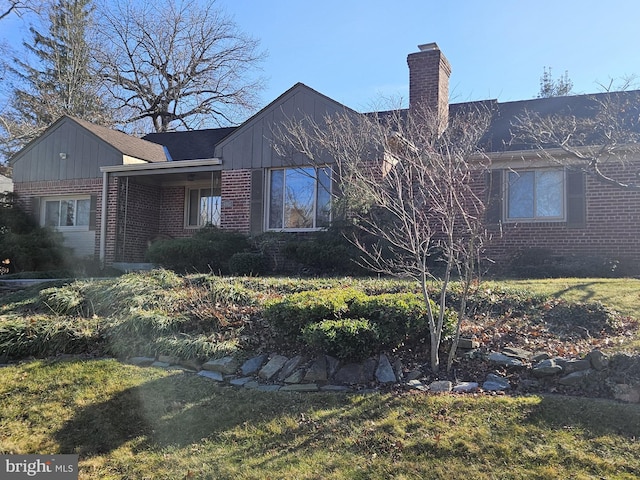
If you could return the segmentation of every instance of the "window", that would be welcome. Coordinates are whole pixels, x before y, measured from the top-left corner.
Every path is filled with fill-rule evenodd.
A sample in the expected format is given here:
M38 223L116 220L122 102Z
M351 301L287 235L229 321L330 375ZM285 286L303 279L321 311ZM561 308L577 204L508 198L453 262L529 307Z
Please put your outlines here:
M550 220L563 220L565 216L565 173L563 169L541 169L537 170L511 171L507 174L506 216L508 221L525 220L541 221Z
M322 228L328 226L330 221L331 191L331 171L330 167L316 168L302 168L278 169L270 171L269 186L268 229L290 229L294 230Z
M89 227L91 202L89 197L84 198L65 198L44 200L44 225L57 228L66 229L71 229L74 227Z
M221 214L221 201L220 188L214 185L214 189L208 188L194 188L188 189L187 196L187 227L200 227L208 225L220 226Z

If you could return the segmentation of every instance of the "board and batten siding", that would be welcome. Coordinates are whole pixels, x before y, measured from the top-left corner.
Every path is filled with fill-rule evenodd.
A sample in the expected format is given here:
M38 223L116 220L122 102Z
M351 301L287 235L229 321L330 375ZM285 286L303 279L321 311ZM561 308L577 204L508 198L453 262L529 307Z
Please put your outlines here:
M101 177L100 167L108 165L115 165L122 164L122 154L116 149L71 120L67 119L25 148L12 159L14 183L95 178ZM66 157L61 159L61 153Z
M261 169L294 165L305 165L305 161L301 154L293 158L284 159L277 155L273 148L274 136L274 129L293 118L298 119L308 117L320 123L326 116L337 114L345 111L346 107L302 84L298 84L278 98L218 144L214 156L221 158L223 169Z

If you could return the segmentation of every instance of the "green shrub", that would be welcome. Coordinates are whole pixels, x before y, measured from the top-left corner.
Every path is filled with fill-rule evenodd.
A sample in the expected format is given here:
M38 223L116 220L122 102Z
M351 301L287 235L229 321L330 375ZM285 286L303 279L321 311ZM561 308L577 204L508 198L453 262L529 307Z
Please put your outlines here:
M343 360L360 360L368 357L379 351L380 341L379 333L376 325L366 319L361 318L357 319L341 319L324 320L304 327L302 333L304 341L312 347Z
M239 252L234 254L233 254L229 260L229 270L232 275L249 276L258 276L264 274L266 270L266 264L264 256L260 253L248 252Z
M379 332L382 345L386 347L396 347L408 340L416 341L425 337L429 334L429 328L427 308L421 295L410 293L391 293L372 296L354 301L349 314L353 317L361 317L366 318L376 325ZM457 317L454 311L446 310L442 336L447 337L453 333ZM429 300L433 314L437 318L439 309L435 302Z
M71 251L63 246L62 235L48 228L41 227L23 210L16 204L14 194L0 194L0 261L7 262L2 264L4 273L55 270L63 268Z
M326 231L315 232L297 240L286 243L284 247L284 253L301 265L305 266L315 274L320 275L364 275L367 271L358 265L356 261L360 256L359 250L348 241L343 231L339 229L330 229Z
M366 295L358 290L348 288L342 289L341 288L307 291L293 294L281 300L268 303L264 311L264 318L282 334L286 337L298 337L306 325L319 322L325 319L337 319L346 315L349 311L350 304L356 299Z
M204 227L190 238L160 240L152 244L147 251L147 260L153 263L177 272L199 272L204 273L211 272L223 274L229 274L229 259L236 253L248 250L250 246L247 236L240 233L221 229L214 227Z

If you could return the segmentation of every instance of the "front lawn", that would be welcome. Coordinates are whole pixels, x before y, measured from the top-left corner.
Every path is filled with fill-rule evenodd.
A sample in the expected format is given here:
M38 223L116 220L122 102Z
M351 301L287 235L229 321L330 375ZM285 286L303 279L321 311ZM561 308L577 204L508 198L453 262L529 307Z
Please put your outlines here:
M3 297L0 306L0 355L15 361L0 369L0 452L6 454L79 453L82 479L281 478L311 479L376 478L580 479L585 478L629 479L640 478L640 406L599 399L536 394L527 396L476 394L431 395L397 388L391 393L348 394L263 392L223 385L189 372L132 366L103 355L126 357L138 354L173 353L189 358L232 354L245 357L258 349L269 353L285 347L262 316L265 302L307 290L353 288L370 295L415 291L412 283L388 280L263 278L178 277L164 270L95 282L86 280L39 286ZM636 312L640 311L639 279L561 279L539 281L485 282L474 293L473 321L466 322L465 332L482 340L484 350L509 344L581 355L596 347L612 354L617 351L640 352ZM418 362L424 353L416 347L392 352ZM603 302L605 306L593 303L579 308L572 302Z
M551 479L582 478L633 479L640 477L640 405L630 405L601 400L552 396L529 397L402 394L369 394L363 395L268 393L225 387L193 374L130 366L110 359L99 360L33 361L0 369L0 452L5 453L79 453L82 479L317 479L400 478Z

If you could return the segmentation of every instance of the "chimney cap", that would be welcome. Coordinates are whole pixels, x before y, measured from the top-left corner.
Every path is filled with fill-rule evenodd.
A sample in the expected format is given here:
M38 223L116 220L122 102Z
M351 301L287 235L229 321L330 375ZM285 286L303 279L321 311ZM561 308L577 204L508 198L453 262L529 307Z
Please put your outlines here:
M418 47L420 51L436 51L440 50L436 42L432 42L430 43L418 45Z

